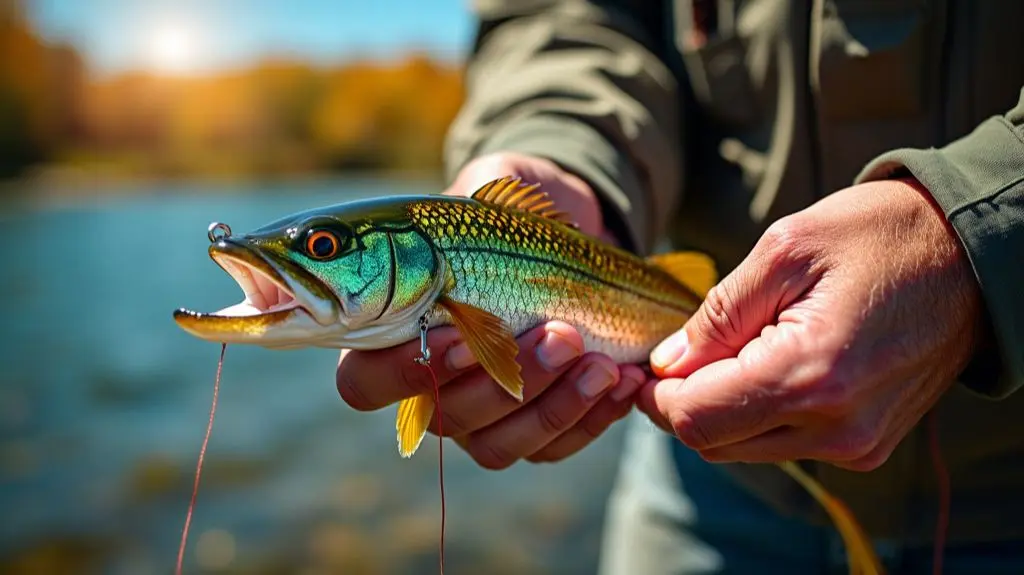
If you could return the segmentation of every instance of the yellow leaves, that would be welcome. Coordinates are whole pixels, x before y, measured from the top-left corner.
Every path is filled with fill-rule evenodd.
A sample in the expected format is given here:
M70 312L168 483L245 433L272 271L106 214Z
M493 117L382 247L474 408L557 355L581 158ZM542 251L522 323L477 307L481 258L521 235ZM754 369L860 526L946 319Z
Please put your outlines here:
M457 112L463 97L460 71L443 67L419 56L413 56L403 61L391 64L357 63L327 74L324 92L310 118L310 133L318 151L333 161L342 163L376 161L392 167L429 168L440 166L443 140L449 124ZM371 152L376 158L360 157L367 151Z
M447 128L463 100L461 69L415 54L395 62L351 62L323 69L300 60L269 59L237 70L197 77L165 77L136 71L112 77L90 76L75 50L46 47L24 21L1 21L0 26L0 124L11 117L25 126L1 126L9 135L17 129L25 132L12 146L17 149L32 141L46 141L50 153L63 157L76 150L89 150L89 158L131 158L145 171L172 170L192 174L214 171L271 172L353 167L395 169L439 170L442 145Z
M447 127L462 101L460 73L428 64L432 72L425 72L423 63L374 64L358 63L331 70L318 70L304 64L275 62L240 72L202 78L144 78L122 77L90 84L86 120L95 144L117 148L129 144L155 150L229 150L242 154L266 154L286 146L303 152L309 163L323 167L350 167L436 169L441 165L440 150Z

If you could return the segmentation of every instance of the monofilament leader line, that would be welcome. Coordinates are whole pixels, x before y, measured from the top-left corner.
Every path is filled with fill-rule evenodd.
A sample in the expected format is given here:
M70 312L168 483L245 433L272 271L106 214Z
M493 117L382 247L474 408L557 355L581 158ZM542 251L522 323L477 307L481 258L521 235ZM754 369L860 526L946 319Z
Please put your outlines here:
M220 382L226 347L226 342L222 344L214 385L212 402L206 431L199 455L195 474L192 493L181 538L177 560L176 574L181 575L188 533L191 525L191 520L195 506L204 458L211 434L217 403Z
M435 408L438 424L439 462L439 483L441 503L441 524L439 540L439 563L440 575L444 574L444 542L446 515L443 452L443 421L439 393L439 383L435 373L430 364L431 353L427 341L428 322L426 316L422 316L419 321L421 341L421 356L416 358L415 361L426 368L432 379L435 403Z

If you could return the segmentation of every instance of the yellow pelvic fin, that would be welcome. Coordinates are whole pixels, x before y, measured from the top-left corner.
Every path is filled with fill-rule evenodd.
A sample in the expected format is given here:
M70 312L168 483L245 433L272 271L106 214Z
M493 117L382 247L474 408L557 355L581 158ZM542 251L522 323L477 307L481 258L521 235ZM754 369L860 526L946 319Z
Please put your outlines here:
M848 555L849 569L850 575L883 575L885 572L868 537L849 508L841 501L832 495L817 481L791 460L776 464L803 486L823 507L829 515L843 539Z
M481 202L509 209L522 211L557 221L571 227L578 228L577 223L571 220L569 215L554 208L554 203L546 193L539 189L540 184L525 185L518 177L505 176L491 181L481 187L472 194L471 198Z
M671 253L651 255L647 259L648 263L664 271L702 298L718 281L718 274L713 260L705 254L697 252L673 252Z
M523 400L523 381L520 373L522 367L516 362L519 348L511 331L504 321L491 313L471 305L455 301L443 295L438 302L451 315L453 322L465 339L470 350L489 374L511 395L519 401Z
M396 421L396 429L400 455L404 458L409 458L415 453L422 441L433 415L434 409L433 395L424 393L401 401L398 406Z

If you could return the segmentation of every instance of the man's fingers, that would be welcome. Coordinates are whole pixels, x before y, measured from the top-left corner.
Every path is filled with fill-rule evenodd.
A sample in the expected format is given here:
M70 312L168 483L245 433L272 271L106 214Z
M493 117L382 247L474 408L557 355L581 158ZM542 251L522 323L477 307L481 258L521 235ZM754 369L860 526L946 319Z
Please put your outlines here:
M427 369L414 361L422 353L419 338L388 349L365 351L344 350L341 354L336 372L336 385L341 398L353 408L362 411L376 410L412 396L431 391L433 387L433 381ZM455 328L445 326L431 329L428 333L428 343L434 357L443 358L448 349L461 341L461 336ZM437 376L439 384L445 384L454 377L455 373L448 369L444 361L432 361L431 366Z
M662 381L656 379L645 382L641 387L636 398L636 405L638 409L650 419L652 423L667 433L674 435L671 423L661 410L655 398L655 390ZM672 380L664 380L676 382L669 385L681 385L683 380L676 379Z
M937 413L927 413L928 406L934 404L935 399L926 393L920 393L908 402L903 404L903 409L894 413L890 412L890 417L883 416L873 421L867 421L859 428L865 432L860 438L862 444L858 446L857 453L866 451L862 456L833 462L836 466L853 471L864 472L872 471L885 463L899 444L917 424L933 425L937 422L926 419L930 417L937 417ZM888 401L894 403L899 399L893 398Z
M519 409L538 396L564 373L583 355L584 345L582 338L574 328L562 322L551 322L527 332L517 339L520 349L517 360L521 367L521 376L524 382L523 404L512 397L481 368L475 369L460 376L441 389L440 398L444 436L459 435L473 432L489 425ZM431 424L430 430L436 434L436 418Z
M544 463L561 461L583 450L604 433L615 423L628 415L634 403L627 401L617 401L610 397L605 397L582 419L569 430L535 453L524 458L529 461L535 463Z
M659 381L642 390L641 404L644 412L655 412L654 423L665 424L687 446L696 450L704 450L745 440L787 423L785 414L778 399L780 379L767 362L749 370L739 358L730 358L713 363L698 370L685 380L672 378Z
M766 313L773 294L763 291L763 284L750 268L750 264L744 263L708 292L702 304L681 330L666 339L651 352L650 359L652 368L659 377L686 377L701 367L718 360L735 356L744 345L759 333L769 320Z
M518 460L537 451L574 426L604 396L619 382L620 374L618 367L611 359L599 354L587 354L562 377L532 402L490 426L470 435L467 450L477 463L488 469L500 469L510 466Z
M806 417L797 425L783 425L743 441L702 450L700 455L709 461L720 462L772 463L785 460L808 459L827 462L836 466L854 471L871 471L884 463L902 438L918 420L913 417L888 420L880 414L861 412L843 418L837 418L828 416Z
M568 430L537 451L525 457L526 460L536 463L561 461L582 450L600 436L613 424L628 415L633 405L633 398L617 399L613 391L628 385L640 387L643 379L628 379L624 369L620 368L621 372L620 381L610 394L605 396Z
M798 225L788 220L775 225L764 235L755 248L741 264L708 292L701 306L680 331L668 338L652 351L650 358L652 368L660 378L687 377L696 370L715 361L736 356L743 347L760 333L765 326L776 323L776 313L791 303L816 281L816 276L809 272L809 260L800 244Z
M864 470L870 464L878 464L875 459L883 453L891 452L891 447L880 445L881 432L864 426L850 425L837 425L833 422L796 427L785 426L770 430L750 439L701 451L701 456L712 462L772 463L786 460L809 459L827 462L852 470Z
M774 463L788 460L814 458L810 455L815 439L811 428L780 427L746 440L714 448L700 450L700 454L705 460L716 463L733 462L756 463Z

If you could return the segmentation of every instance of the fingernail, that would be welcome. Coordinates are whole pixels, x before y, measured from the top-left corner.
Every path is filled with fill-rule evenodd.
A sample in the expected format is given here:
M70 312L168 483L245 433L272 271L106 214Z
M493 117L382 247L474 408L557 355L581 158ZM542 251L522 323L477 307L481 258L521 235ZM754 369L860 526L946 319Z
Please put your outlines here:
M666 368L674 364L684 356L688 348L688 337L685 330L681 329L669 337L656 347L651 354L650 360L653 365L662 368Z
M614 375L606 369L603 365L595 363L587 368L577 382L578 389L585 399L591 400L597 397L610 387L614 381Z
M450 348L446 353L445 360L449 370L454 371L462 370L477 364L477 359L471 351L466 343L462 342Z
M540 343L536 348L536 353L539 361L546 370L553 371L558 369L581 355L582 351L566 338L554 332L548 332Z
M636 392L642 385L644 381L631 378L622 378L610 393L611 397L614 401L622 401Z

